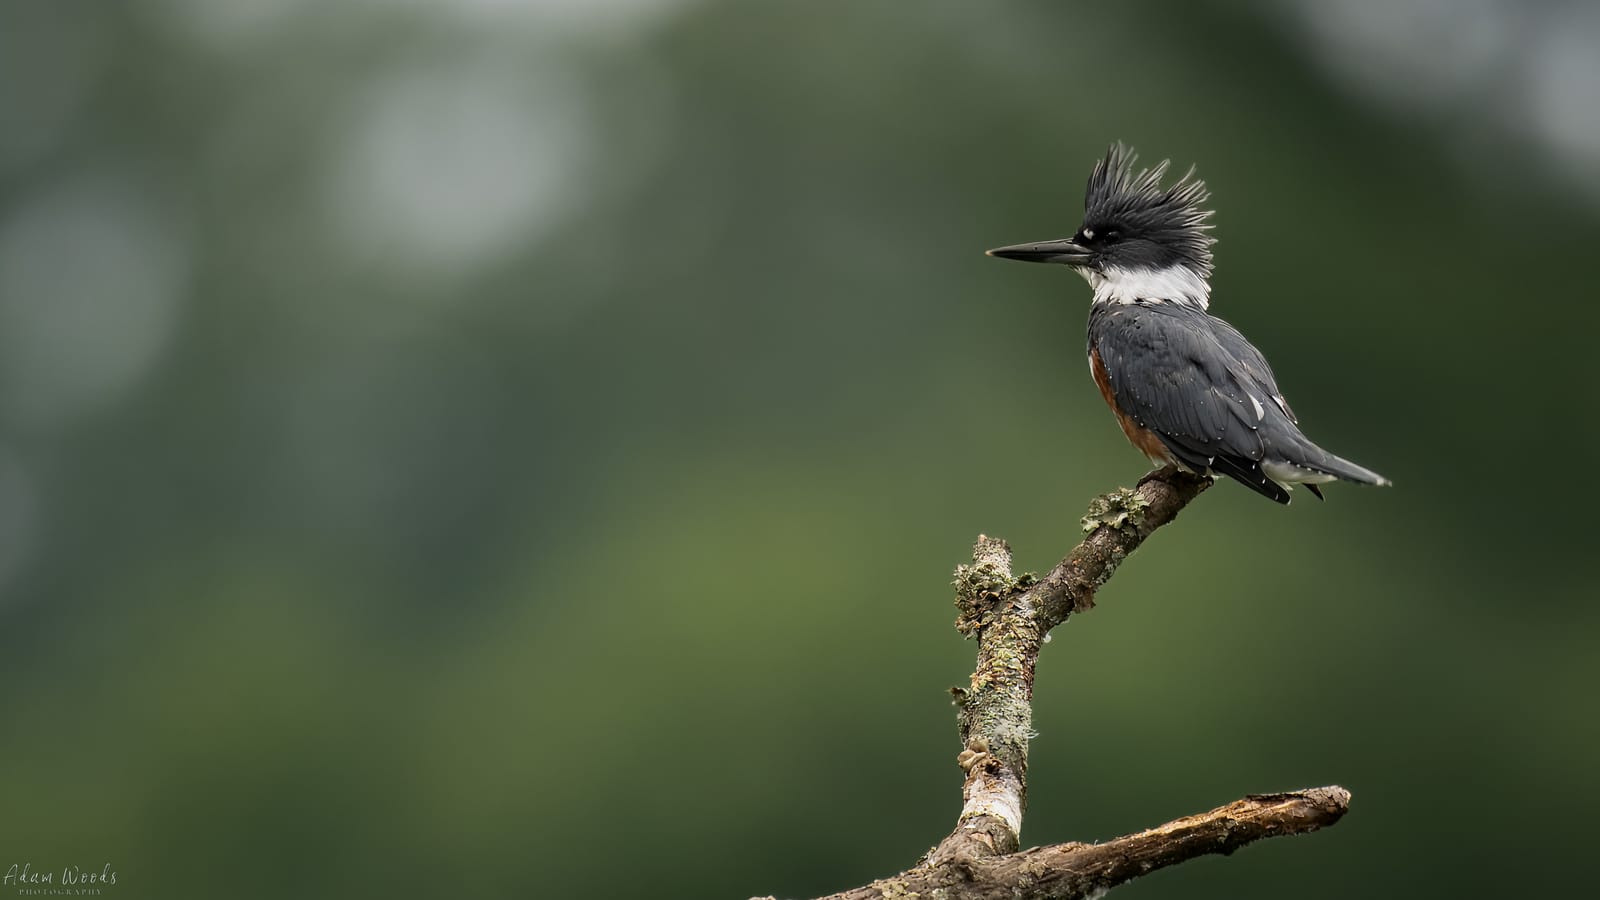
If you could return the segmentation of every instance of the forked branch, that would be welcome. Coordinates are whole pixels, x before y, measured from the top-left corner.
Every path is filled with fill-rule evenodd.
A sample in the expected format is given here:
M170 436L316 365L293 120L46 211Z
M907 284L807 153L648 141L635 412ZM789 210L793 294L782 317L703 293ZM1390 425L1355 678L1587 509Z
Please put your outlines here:
M1247 797L1216 809L1101 844L1066 843L1020 851L1019 835L1027 802L1027 761L1035 664L1048 633L1072 614L1093 608L1096 592L1109 580L1124 559L1210 485L1210 480L1166 468L1147 474L1133 490L1120 489L1094 499L1083 521L1084 539L1042 578L1012 575L1010 550L1004 541L980 535L970 564L956 568L957 630L978 639L977 664L967 688L954 688L963 750L957 760L964 770L963 807L955 829L909 871L831 896L828 900L929 896L961 900L1026 897L1066 900L1088 897L1156 869L1208 854L1230 852L1261 838L1312 831L1338 821L1348 807L1350 793L1337 786Z
M878 898L937 897L965 900L1013 900L1022 897L1044 900L1074 900L1094 896L1147 873L1208 854L1228 854L1257 839L1313 831L1337 822L1347 809L1350 796L1343 788L1332 786L1285 793L1249 796L1213 810L1100 844L1066 843L944 865L922 864L902 874L833 895L824 900L874 900Z

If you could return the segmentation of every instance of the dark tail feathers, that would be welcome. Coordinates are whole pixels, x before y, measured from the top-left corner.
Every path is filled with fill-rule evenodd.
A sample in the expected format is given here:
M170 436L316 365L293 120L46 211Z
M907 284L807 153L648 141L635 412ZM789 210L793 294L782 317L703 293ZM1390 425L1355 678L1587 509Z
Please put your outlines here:
M1308 454L1309 458L1304 465L1308 468L1327 473L1345 481L1380 486L1390 486L1392 482L1379 474L1347 460L1313 447L1315 454Z

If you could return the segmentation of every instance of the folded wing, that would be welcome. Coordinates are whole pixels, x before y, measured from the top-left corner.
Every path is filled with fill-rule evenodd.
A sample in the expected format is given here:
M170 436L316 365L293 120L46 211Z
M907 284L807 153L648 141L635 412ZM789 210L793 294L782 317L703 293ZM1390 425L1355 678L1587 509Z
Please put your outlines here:
M1288 503L1288 490L1265 474L1261 465L1268 454L1268 435L1286 428L1299 435L1265 359L1235 330L1199 309L1173 303L1099 304L1091 311L1089 341L1104 364L1118 408L1157 435L1177 459L1196 471L1227 475L1277 502Z

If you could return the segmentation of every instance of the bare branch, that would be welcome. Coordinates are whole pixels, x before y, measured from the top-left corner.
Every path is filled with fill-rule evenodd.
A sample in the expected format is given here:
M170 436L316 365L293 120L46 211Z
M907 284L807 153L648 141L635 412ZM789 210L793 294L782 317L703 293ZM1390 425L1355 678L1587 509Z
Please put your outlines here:
M1100 844L1065 843L977 861L965 866L919 867L897 876L833 895L824 900L871 900L918 895L981 900L1010 900L1019 896L1043 900L1077 900L1095 895L1147 873L1207 854L1229 854L1257 839L1310 832L1336 823L1347 810L1350 794L1337 786L1247 797L1214 810Z
M967 688L953 688L963 746L958 762L965 772L962 810L955 829L911 869L897 876L831 896L828 900L929 895L962 900L1005 897L1084 898L1159 868L1209 853L1227 853L1263 837L1307 832L1335 823L1347 809L1350 794L1339 786L1248 797L1214 810L1101 844L1068 843L1018 852L1027 795L1028 744L1032 737L1031 706L1036 660L1049 632L1072 614L1093 608L1096 594L1128 556L1210 485L1211 480L1167 468L1148 473L1134 489L1118 489L1095 499L1081 522L1087 536L1042 578L1012 574L1010 547L1002 540L981 535L973 550L973 563L956 568L957 630L978 640L977 663Z
M1343 787L1331 786L1284 793L1253 795L1202 814L1175 820L1159 827L1099 844L1067 844L1033 849L1008 857L993 869L996 880L1022 886L1028 878L1036 897L1077 898L1110 888L1147 873L1208 854L1226 855L1261 838L1307 833L1336 823L1347 811L1351 795Z
M1211 480L1166 468L1147 473L1134 490L1118 489L1093 500L1082 522L1088 535L1030 591L1030 600L1040 608L1040 619L1047 631L1064 621L1072 613L1092 609L1096 592L1110 579L1125 558L1141 545L1156 529L1172 521L1186 505L1212 484Z
M1047 634L1073 612L1092 608L1094 592L1108 580L1123 560L1210 484L1210 480L1167 468L1148 474L1133 490L1118 489L1095 499L1081 522L1087 536L1042 579L1012 576L1010 550L1004 541L981 535L974 548L973 565L957 567L955 578L958 631L978 637L977 663L968 688L953 691L960 709L959 726L964 749L959 761L968 774L963 786L964 805L955 831L930 853L926 863L935 865L1013 852L1020 844L1021 819L1025 810L1028 743L1032 736L1031 703L1036 660Z

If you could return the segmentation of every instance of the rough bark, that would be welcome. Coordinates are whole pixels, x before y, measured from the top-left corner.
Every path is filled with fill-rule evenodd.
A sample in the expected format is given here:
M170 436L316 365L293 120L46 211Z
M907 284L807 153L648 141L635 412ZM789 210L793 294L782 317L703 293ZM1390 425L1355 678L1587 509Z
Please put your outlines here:
M1020 832L1027 801L1027 773L1035 663L1049 632L1073 614L1093 608L1096 593L1134 550L1210 485L1210 480L1166 468L1147 474L1134 489L1118 489L1095 499L1081 521L1086 537L1043 577L1012 575L1010 549L1004 541L980 535L970 564L955 569L957 630L978 640L977 662L967 688L954 688L963 750L957 760L964 772L962 811L953 832L910 869L898 875L830 896L829 900L923 896L962 900L1028 897L1061 900L1090 897L1143 874L1205 854L1228 853L1261 838L1312 831L1338 821L1348 807L1350 793L1337 786L1247 797L1216 809L1101 844L1066 843L1020 851Z
M1042 900L1075 900L1093 896L1155 870L1204 855L1228 853L1261 838L1309 832L1337 822L1347 810L1350 794L1341 787L1332 786L1284 793L1250 796L1213 810L1100 844L1066 843L956 863L919 866L897 876L828 896L827 900L876 900L880 898L936 897L965 900L1015 900L1020 897Z

